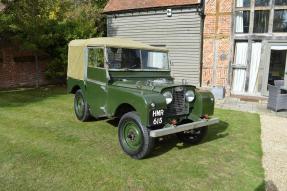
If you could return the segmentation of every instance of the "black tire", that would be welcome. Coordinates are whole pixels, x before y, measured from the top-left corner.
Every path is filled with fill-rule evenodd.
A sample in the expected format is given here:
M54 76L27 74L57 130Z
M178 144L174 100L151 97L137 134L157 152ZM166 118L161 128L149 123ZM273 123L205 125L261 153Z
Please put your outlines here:
M208 127L206 125L205 127L201 127L190 131L181 132L176 134L180 141L182 141L184 143L192 145L195 145L200 143L206 135L208 131Z
M149 155L153 148L154 144L154 138L150 137L149 134L150 130L144 126L142 124L139 115L135 112L128 112L122 116L118 125L118 134L119 142L124 152L128 155L135 159L142 159Z
M74 111L78 120L83 121L88 121L90 118L91 117L88 105L86 99L84 97L83 93L81 89L80 89L76 91L74 99Z

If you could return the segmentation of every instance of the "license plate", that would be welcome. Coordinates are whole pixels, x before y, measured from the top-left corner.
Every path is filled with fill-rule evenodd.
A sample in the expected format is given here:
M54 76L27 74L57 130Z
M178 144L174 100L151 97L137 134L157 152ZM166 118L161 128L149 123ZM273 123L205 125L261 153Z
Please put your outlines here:
M163 109L158 109L160 110L152 110L150 113L150 124L153 125L159 125L163 123L164 111Z

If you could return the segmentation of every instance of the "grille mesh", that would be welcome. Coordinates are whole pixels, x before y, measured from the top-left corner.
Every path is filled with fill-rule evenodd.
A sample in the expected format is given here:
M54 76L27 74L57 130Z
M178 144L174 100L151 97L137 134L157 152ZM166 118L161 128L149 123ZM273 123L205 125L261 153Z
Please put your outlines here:
M167 106L167 110L166 112L167 116L182 115L188 114L188 107L186 107L185 96L185 88L181 87L176 87L171 90L173 97L173 101L168 105Z

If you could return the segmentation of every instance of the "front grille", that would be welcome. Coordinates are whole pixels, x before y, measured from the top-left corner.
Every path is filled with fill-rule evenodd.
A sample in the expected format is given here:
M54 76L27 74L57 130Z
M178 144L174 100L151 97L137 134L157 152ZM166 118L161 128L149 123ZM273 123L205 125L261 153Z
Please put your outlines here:
M185 88L183 87L176 87L171 90L173 97L173 101L168 105L167 106L166 114L167 116L182 115L188 114L188 106L186 106L185 95Z

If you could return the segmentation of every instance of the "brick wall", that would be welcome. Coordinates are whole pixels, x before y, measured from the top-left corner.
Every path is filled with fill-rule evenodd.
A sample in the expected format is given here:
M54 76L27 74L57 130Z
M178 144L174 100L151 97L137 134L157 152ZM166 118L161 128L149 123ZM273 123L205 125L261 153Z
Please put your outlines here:
M37 76L36 69L35 61L31 59L33 59L33 55L31 52L23 51L17 51L17 48L13 47L7 47L3 48L0 47L0 84L0 89L17 87L30 86L35 86L37 82L36 77ZM45 70L47 65L47 61L39 60L39 68L38 72L39 78L39 85L43 85L48 83L45 77Z
M203 48L202 83L202 87L219 86L224 86L229 89L228 79L229 63L232 57L231 55L232 45L231 37L232 27L232 10L233 0L206 0L205 9L205 15L203 38Z

